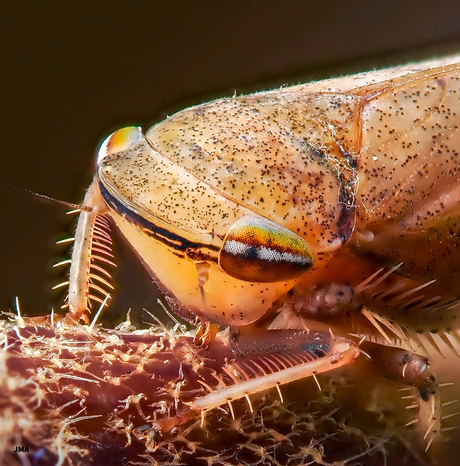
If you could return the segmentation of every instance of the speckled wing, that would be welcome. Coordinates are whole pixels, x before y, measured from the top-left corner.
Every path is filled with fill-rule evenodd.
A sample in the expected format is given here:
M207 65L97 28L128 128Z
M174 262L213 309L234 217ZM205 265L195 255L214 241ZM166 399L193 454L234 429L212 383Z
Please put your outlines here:
M379 89L372 85L369 92L362 92L361 131L359 170L359 186L356 199L358 206L358 229L370 231L374 234L374 240L368 243L360 244L360 248L377 256L389 267L404 262L399 272L414 278L425 280L434 278L441 282L455 284L458 293L460 284L460 64L457 63L411 74L388 84L383 82Z

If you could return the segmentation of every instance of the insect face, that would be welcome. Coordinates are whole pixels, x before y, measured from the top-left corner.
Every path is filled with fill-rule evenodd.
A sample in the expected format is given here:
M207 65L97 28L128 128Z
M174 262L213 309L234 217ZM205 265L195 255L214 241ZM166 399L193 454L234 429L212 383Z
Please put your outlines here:
M306 242L297 235L254 213L220 193L156 151L138 128L126 128L115 133L104 143L99 153L97 174L100 191L114 220L162 286L180 302L185 316L192 314L228 324L243 325L258 319L274 301L295 283L295 277L311 266L313 258ZM276 274L275 262L280 266L282 276Z

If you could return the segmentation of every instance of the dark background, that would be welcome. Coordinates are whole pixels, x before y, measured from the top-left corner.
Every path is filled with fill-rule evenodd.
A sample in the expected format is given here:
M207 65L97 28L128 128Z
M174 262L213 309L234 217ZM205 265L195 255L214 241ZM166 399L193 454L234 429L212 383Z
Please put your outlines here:
M65 215L66 209L54 203L45 203L15 186L71 202L80 202L92 175L92 160L99 142L113 130L131 124L140 124L145 129L155 122L184 107L217 97L258 90L418 59L460 50L460 2L454 1L304 1L163 2L125 1L2 1L0 6L1 136L0 162L0 310L12 309L14 297L18 295L23 314L48 313L51 307L59 307L62 296L49 291L60 280L50 266L61 257L54 241L72 235L72 219ZM153 311L156 305L148 277L126 246L120 245L117 300L113 307L123 314L131 305L138 316L143 307Z

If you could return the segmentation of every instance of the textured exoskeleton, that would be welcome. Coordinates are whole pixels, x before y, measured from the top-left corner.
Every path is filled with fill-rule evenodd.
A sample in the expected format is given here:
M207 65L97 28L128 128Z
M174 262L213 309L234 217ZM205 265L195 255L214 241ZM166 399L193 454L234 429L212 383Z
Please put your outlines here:
M456 57L215 101L183 110L151 128L145 135L135 126L122 129L109 136L98 151L96 175L83 204L72 262L69 297L70 312L87 320L87 298L98 290L93 280L102 278L91 273L92 227L97 216L108 213L166 294L174 311L189 321L202 324L197 343L205 344L214 337L217 325L231 326L230 343L235 353L263 356L274 329L306 329L318 332L314 343L307 341L304 347L317 356L306 371L282 379L282 363L266 367L265 375L236 377L234 386L209 394L218 398L197 400L196 411L204 410L263 389L328 370L355 360L362 350L382 368L384 375L419 388L421 410L429 441L439 428L439 402L435 378L428 368L419 334L436 333L453 347L454 338L449 332L458 328L460 280L460 56ZM103 243L103 233L95 234L98 247ZM276 344L270 345L270 354L276 354ZM236 343L243 334L246 344Z

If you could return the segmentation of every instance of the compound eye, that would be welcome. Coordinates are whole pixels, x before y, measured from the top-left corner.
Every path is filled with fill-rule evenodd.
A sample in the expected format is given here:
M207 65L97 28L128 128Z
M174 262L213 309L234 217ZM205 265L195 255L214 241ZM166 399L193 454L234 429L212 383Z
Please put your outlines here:
M314 262L312 253L306 241L298 235L274 222L259 216L247 216L239 220L232 225L225 238L219 256L219 264L222 270L231 276L241 280L253 282L273 282L290 280L308 271Z
M141 142L145 140L144 136L140 127L134 127L132 126L119 129L106 138L104 142L102 143L97 156L97 163L99 164L109 158L110 156L119 152L125 151L136 146Z

